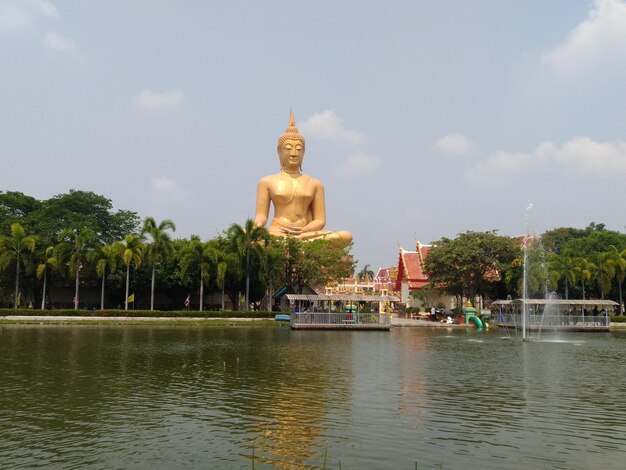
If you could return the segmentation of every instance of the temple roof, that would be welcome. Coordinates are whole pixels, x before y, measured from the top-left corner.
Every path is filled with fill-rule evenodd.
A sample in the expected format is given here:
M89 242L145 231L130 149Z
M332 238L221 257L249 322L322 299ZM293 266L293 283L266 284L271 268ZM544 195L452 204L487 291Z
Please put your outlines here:
M428 284L428 277L423 268L425 259L432 245L424 245L417 241L416 244L416 251L406 251L401 246L399 250L398 267L398 274L396 280L395 290L400 290L403 281L407 282L409 290L416 290L421 288Z

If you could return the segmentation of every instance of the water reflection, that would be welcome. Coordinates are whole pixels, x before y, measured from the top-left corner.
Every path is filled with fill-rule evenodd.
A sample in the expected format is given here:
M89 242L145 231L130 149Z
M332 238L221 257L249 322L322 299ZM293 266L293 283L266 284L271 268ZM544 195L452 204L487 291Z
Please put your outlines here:
M522 343L517 337L505 342L498 333L420 329L396 329L389 332L293 332L285 328L241 328L7 325L0 327L0 436L0 468L251 468L253 457L264 468L321 468L327 452L328 468L388 468L431 468L439 466L450 468L620 468L626 454L623 438L626 428L626 414L620 405L626 379L620 372L626 349L624 333L567 336L567 341Z

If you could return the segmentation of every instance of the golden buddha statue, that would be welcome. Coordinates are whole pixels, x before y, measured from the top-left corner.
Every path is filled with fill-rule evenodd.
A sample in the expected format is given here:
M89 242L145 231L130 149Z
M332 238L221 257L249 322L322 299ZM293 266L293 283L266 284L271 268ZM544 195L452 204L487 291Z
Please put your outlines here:
M305 147L305 142L295 126L293 111L290 116L289 126L284 134L279 137L277 148L281 166L280 173L263 177L258 184L255 218L255 224L259 226L265 226L268 220L270 201L274 208L274 217L268 229L271 234L277 236L286 236L290 235L302 240L325 239L335 239L348 243L352 241L352 235L346 231L340 231L336 232L324 230L326 219L324 188L323 184L318 180L302 173L302 164Z

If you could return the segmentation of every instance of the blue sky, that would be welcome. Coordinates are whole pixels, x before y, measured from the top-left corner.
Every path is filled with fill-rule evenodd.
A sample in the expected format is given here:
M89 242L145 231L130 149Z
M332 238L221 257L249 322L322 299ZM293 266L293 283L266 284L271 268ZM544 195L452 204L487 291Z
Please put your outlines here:
M73 189L91 190L112 199L116 208L136 210L141 217L173 218L181 237L195 233L207 238L253 215L257 180L278 170L276 139L287 127L290 107L307 142L304 170L326 184L328 229L352 231L355 240L354 253L360 267L395 264L399 245L411 250L416 238L424 244L468 230L497 230L507 236L524 232L524 211L530 200L534 205L538 232L561 226L584 227L593 220L615 230L625 231L626 123L626 1L380 1L250 2L228 1L94 1L0 0L0 190L18 190L42 199Z

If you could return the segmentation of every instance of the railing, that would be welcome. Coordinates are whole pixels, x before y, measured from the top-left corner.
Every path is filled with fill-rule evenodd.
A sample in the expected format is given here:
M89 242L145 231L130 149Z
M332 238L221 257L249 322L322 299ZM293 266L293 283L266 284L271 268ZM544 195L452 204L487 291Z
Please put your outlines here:
M610 324L610 317L603 315L594 316L592 315L583 316L565 315L528 315L526 323L528 327L556 327L560 326L567 327L586 327L599 326L608 327ZM522 323L522 318L521 314L503 314L497 313L492 316L492 321L499 325L510 326L517 326L521 327Z
M300 313L291 313L291 324L335 325L368 324L390 325L391 319L391 315L387 314L369 313L330 312L304 312Z

